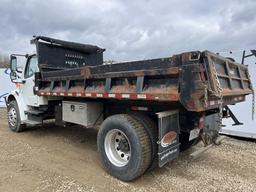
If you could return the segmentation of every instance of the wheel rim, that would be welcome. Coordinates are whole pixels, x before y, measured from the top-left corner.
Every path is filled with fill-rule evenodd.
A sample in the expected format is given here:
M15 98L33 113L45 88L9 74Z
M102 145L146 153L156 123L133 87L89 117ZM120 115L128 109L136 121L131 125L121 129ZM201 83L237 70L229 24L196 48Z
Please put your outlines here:
M8 120L11 126L16 126L17 120L17 113L15 109L15 108L12 107L12 109L11 107L8 113Z
M109 131L106 136L104 142L104 148L107 156L111 163L118 167L122 167L128 164L131 154L131 146L129 141L126 135L121 131L117 129L112 129L114 130Z

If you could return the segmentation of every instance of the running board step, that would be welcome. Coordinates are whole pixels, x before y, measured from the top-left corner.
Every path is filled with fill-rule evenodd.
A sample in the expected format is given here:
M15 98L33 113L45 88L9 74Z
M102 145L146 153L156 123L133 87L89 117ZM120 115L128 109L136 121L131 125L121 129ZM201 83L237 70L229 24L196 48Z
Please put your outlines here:
M25 111L25 115L26 114L39 115L44 113L45 111L38 110L34 109L30 109L32 110Z
M25 120L21 122L24 123L28 125L33 125L31 126L42 124L42 122L40 121L29 120Z

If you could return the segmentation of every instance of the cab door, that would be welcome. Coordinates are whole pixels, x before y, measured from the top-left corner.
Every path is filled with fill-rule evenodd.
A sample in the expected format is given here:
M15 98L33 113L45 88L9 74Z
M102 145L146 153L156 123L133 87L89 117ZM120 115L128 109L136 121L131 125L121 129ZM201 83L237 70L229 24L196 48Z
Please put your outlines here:
M38 70L38 61L36 55L33 55L29 57L27 61L24 73L24 77L22 86L21 87L21 92L24 98L24 100L27 105L34 106L38 106L38 96L34 94L33 88L35 84L35 79L34 75Z

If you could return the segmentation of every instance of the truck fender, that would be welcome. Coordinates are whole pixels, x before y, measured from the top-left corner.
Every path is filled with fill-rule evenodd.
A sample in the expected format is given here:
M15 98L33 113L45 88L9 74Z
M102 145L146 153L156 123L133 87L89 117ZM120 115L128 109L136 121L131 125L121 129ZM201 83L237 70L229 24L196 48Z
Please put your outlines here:
M27 116L24 112L28 110L28 106L25 103L23 98L20 93L20 90L18 89L16 89L12 91L7 95L5 99L6 100L6 104L8 107L9 102L13 100L16 100L19 110L20 117L21 121L27 120Z

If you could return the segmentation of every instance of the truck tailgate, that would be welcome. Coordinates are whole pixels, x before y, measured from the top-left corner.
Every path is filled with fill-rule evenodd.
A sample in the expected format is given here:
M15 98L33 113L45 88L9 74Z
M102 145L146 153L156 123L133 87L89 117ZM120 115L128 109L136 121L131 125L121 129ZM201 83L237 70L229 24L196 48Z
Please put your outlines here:
M248 71L248 67L245 65L240 64L236 62L231 59L222 57L218 55L207 52L209 51L205 52L205 56L207 57L208 63L208 73L210 77L210 81L209 82L210 84L208 88L211 92L213 96L217 96L221 95L223 97L224 101L227 100L232 97L234 98L233 102L238 102L242 100L244 100L244 96L253 93L253 89Z

